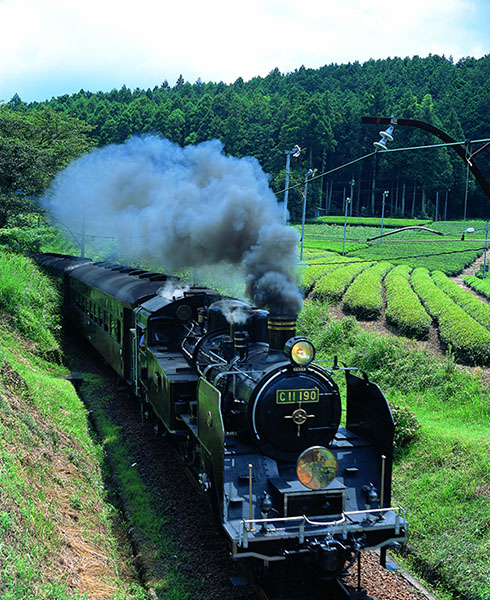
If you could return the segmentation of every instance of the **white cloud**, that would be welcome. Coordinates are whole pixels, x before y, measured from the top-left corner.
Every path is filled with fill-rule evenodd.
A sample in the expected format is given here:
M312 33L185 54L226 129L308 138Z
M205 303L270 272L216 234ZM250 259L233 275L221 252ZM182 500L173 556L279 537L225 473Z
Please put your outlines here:
M413 0L408 4L399 0L348 0L334 4L318 0L302 3L290 0L250 0L240 5L223 0L186 0L167 2L159 0L142 0L138 3L125 0L86 0L82 3L56 0L2 0L0 4L0 98L7 99L16 91L30 90L39 99L60 93L87 89L119 87L124 83L130 87L159 85L166 78L172 84L181 72L189 82L198 79L232 81L240 76L247 79L256 75L264 75L277 66L284 73L303 65L316 68L324 64L393 56L425 56L430 52L458 58L466 55L480 56L488 51L488 20L479 17L483 0Z

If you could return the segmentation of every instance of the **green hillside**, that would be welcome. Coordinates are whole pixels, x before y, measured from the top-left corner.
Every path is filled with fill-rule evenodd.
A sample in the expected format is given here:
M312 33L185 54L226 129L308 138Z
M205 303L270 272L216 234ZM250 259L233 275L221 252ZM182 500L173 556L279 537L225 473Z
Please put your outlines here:
M104 455L101 447L92 437L87 412L71 383L66 380L67 368L51 359L60 356L57 293L50 282L29 259L3 252L0 256L0 597L4 600L89 600L142 600L147 597L131 564L129 548L121 544L121 525L105 494L103 471Z

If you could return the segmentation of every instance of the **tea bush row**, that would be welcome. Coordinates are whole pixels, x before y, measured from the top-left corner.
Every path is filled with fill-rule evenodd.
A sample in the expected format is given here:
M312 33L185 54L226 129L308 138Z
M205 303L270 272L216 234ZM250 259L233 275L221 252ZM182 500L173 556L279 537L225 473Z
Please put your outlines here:
M332 300L339 300L343 295L346 289L355 277L361 272L372 264L367 262L353 262L353 263L342 266L323 276L315 284L313 290L314 296Z
M308 266L303 273L303 285L306 291L310 290L316 281L328 273L342 266L343 263L349 263L353 261L353 259L340 256L334 253L330 253L329 255L325 255L317 259L319 262Z
M378 318L384 306L384 301L382 293L382 282L383 278L389 270L393 268L392 264L385 262L378 262L362 271L354 280L349 287L343 298L343 307L346 312L350 312L360 319L371 320Z
M429 225L431 220L392 218L385 218L383 222L385 227L390 228L395 228L407 226L422 225ZM349 217L347 219L347 226L380 226L381 222L381 217ZM342 225L344 224L345 216L337 216L331 215L329 216L325 216L319 217L315 220L320 223Z
M457 304L483 326L490 330L490 305L485 303L480 300L473 294L469 291L462 288L456 283L452 281L443 273L439 271L432 272L432 277L438 286Z
M396 327L401 334L409 337L424 338L429 332L432 320L422 305L419 298L410 285L410 275L411 269L406 265L398 265L387 274L385 280L386 310L385 315L386 321Z
M464 283L469 287L479 294L489 299L490 299L490 277L486 277L485 279L481 279L477 277L473 276L468 276L464 278Z
M438 323L441 340L446 344L451 346L454 351L456 358L471 364L490 364L490 332L471 317L446 294L437 286L426 268L418 267L412 274L412 286L421 299L427 311Z
M415 238L413 239L391 240L387 239L381 244L374 244L368 248L362 249L355 252L356 256L371 260L381 260L388 261L394 264L405 264L413 268L424 267L430 270L440 270L450 276L458 275L468 266L474 262L481 254L478 241L474 246L469 242L445 238L441 241L431 241Z

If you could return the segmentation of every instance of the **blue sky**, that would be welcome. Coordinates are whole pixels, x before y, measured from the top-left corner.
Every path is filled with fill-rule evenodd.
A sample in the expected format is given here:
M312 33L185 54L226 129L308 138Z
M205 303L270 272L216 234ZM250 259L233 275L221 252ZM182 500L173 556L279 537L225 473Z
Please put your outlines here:
M7 101L17 92L24 101L42 100L83 89L93 91L108 91L121 86L151 88L167 80L173 86L179 74L192 83L198 80L232 82L240 76L246 80L257 75L264 76L276 67L282 72L289 72L303 65L314 68L334 62L340 63L398 56L438 54L453 57L455 61L464 56L480 57L490 52L490 2L486 0L391 0L343 0L334 2L326 0L249 0L240 4L227 0L93 0L0 0L0 103Z

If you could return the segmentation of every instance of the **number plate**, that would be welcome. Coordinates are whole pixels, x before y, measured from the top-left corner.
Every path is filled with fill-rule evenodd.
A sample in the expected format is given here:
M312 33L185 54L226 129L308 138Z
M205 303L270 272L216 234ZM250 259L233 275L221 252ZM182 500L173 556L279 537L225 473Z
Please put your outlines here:
M319 390L320 389L316 388L311 389L304 389L282 390L276 390L276 403L279 404L306 403L310 402L319 402Z

